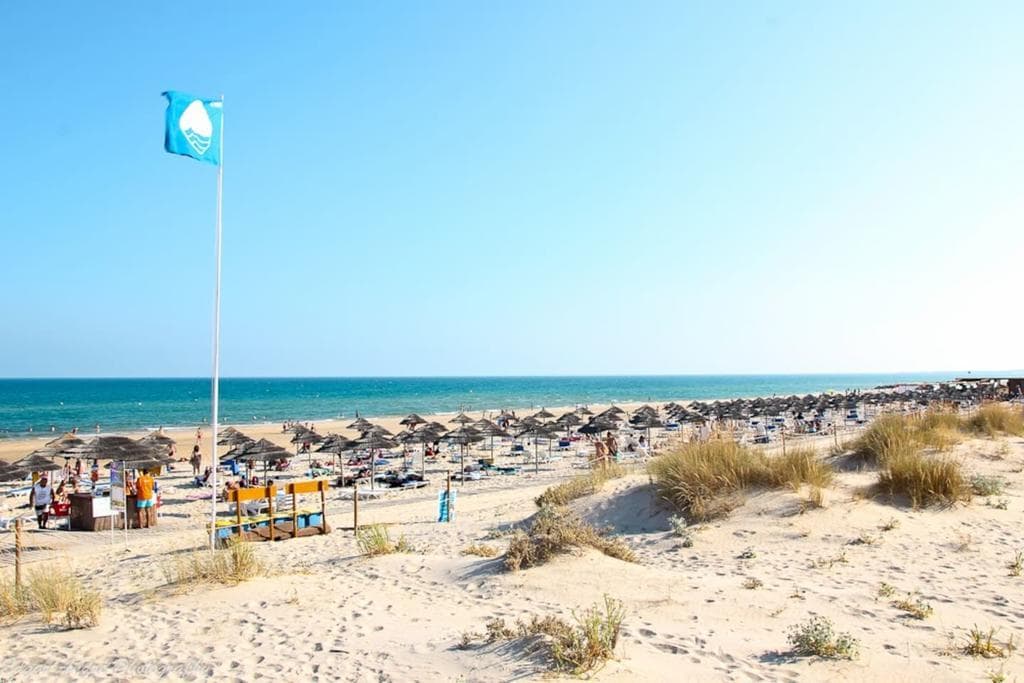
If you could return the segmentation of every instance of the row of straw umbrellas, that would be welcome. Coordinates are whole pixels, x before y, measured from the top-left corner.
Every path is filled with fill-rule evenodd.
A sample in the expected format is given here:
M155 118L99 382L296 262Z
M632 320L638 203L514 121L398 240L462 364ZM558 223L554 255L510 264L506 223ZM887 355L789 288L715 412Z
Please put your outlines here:
M34 472L47 472L61 469L74 459L123 461L129 469L152 469L170 464L173 460L170 453L175 441L158 430L138 439L120 436L101 436L86 440L70 433L60 436L12 463L0 462L0 481L9 482L23 480Z
M920 407L942 404L950 404L962 406L976 405L982 402L1007 398L1005 390L991 384L944 382L906 387L899 391L888 390L852 391L842 393L814 394L753 398L740 398L726 401L694 402L687 407L672 402L664 407L667 417L678 422L701 422L707 420L743 420L759 417L814 415L854 410L861 406L871 406L879 408Z
M492 454L495 438L533 438L535 470L539 468L539 441L546 439L549 444L564 433L567 438L575 427L583 434L594 434L618 429L625 418L625 412L615 406L597 415L582 407L557 417L545 409L520 419L508 411L503 411L492 420L485 418L476 419L461 412L449 420L448 426L413 413L398 421L405 429L396 434L361 417L345 427L359 434L355 438L333 433L324 435L298 422L287 429L298 455L301 448L312 460L312 452L329 454L333 457L351 453L365 452L369 454L371 487L375 487L377 453L399 447L421 446L421 478L425 478L425 451L427 444L443 442L458 446L463 457L470 446L489 440ZM264 462L265 472L270 463L289 458L294 455L282 447L266 439L255 440L230 426L221 432L218 445L231 446L230 450L221 458L222 462L233 460ZM632 426L648 429L662 425L653 408L646 407L634 414ZM342 479L344 480L345 459L341 457Z

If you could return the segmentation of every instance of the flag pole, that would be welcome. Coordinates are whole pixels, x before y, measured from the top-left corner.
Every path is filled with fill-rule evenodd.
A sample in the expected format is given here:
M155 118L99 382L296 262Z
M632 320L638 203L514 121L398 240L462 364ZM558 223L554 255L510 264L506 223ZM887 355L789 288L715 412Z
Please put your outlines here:
M217 455L219 396L220 322L222 233L222 211L224 128L223 94L220 95L221 118L219 148L220 152L217 179L216 234L215 243L215 282L212 365L212 431L211 444L212 476L211 517L210 550L214 551L216 542L217 496L218 490L217 483L218 461Z

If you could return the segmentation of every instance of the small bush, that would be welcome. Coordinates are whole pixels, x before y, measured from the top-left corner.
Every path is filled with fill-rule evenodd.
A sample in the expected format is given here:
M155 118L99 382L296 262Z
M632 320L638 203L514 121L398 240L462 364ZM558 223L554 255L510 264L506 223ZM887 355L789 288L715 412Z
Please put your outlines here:
M556 666L560 669L568 671L578 676L589 672L613 657L625 615L625 609L620 601L605 596L603 607L595 605L581 614L574 613L575 627L565 637L553 639L551 653Z
M681 539L681 546L687 548L692 547L694 542L693 535L684 517L673 515L668 520L674 534Z
M893 606L909 615L915 619L922 620L932 615L933 609L929 603L925 602L919 598L915 598L912 594L901 600L892 601Z
M609 537L564 508L545 506L536 515L528 531L519 531L511 539L505 557L505 565L508 570L516 571L545 563L555 555L586 547L592 547L611 557L630 562L636 562L635 553L620 539Z
M972 415L965 420L964 426L970 431L976 434L994 437L1001 434L1018 435L1024 435L1024 410L995 403L990 403L981 407Z
M466 555L473 555L485 558L490 558L495 556L498 554L498 550L492 546L479 543L475 543L468 546L461 551L461 554Z
M959 463L944 457L927 456L915 450L890 457L884 462L882 470L879 474L879 488L889 496L906 496L915 508L935 504L951 504L962 501L969 501L971 497L971 488L963 474Z
M879 597L888 598L894 596L896 592L896 588L893 586L885 582L882 582L879 588L878 593Z
M1021 576L1024 571L1024 552L1018 551L1015 556L1013 561L1008 563L1007 567L1010 571L1010 576L1017 577Z
M992 658L1002 658L1016 650L1012 636L1006 644L999 644L995 639L996 630L990 627L988 631L983 633L976 625L968 631L966 642L961 649L964 653L975 657Z
M605 595L603 605L595 605L580 613L573 612L574 625L557 616L533 617L527 622L518 619L514 630L501 618L492 619L485 624L484 640L489 643L517 638L528 638L541 637L546 645L552 666L557 669L579 676L589 673L614 656L626 612L621 602ZM458 647L465 649L469 647L476 634L464 632Z
M1005 489L1005 482L1002 477L994 476L974 475L971 479L971 486L974 493L983 496L1001 495Z
M815 656L836 659L856 659L859 642L847 633L836 633L831 621L827 618L822 616L814 616L805 623L793 626L787 640L793 648L793 653L799 656Z
M549 488L536 498L535 502L538 507L543 507L549 505L565 505L574 500L597 492L606 481L623 476L627 470L618 464L610 463L602 467L595 468L587 474L573 478L565 482Z
M879 529L884 532L890 531L898 528L900 524L899 520L893 517L886 522L879 526Z
M844 550L838 555L831 558L820 558L814 561L810 565L811 568L825 568L830 570L837 564L848 564L848 559Z
M515 636L515 632L506 625L504 619L500 618L494 618L485 623L485 633L484 635L485 641L489 643L509 639Z
M742 584L743 588L750 590L761 588L763 586L763 582L761 580L754 577L748 577Z
M216 583L228 585L235 585L256 577L266 572L265 567L256 555L252 544L241 541L233 541L225 548L219 548L213 551L206 549L197 549L178 557L163 567L164 574L168 584L184 588L201 583Z
M396 542L391 541L386 524L373 524L359 529L357 536L357 544L362 554L368 557L411 551L411 547L403 536Z

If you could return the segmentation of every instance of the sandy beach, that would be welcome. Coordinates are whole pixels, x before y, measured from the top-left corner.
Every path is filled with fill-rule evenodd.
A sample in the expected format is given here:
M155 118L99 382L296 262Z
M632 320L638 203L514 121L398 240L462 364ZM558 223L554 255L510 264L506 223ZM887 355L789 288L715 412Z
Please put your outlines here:
M728 517L695 526L691 548L671 532L670 511L655 494L642 465L570 505L583 519L610 530L636 553L637 563L624 562L591 550L561 556L543 566L507 573L500 559L463 555L469 545L482 542L503 553L509 528L527 523L538 510L533 500L548 487L580 474L583 451L511 477L493 477L461 484L456 522L436 524L437 500L445 465L431 469L428 489L391 492L360 505L361 524L386 523L393 538L405 537L412 551L373 558L362 556L350 528L351 503L333 491L327 508L335 530L330 535L253 545L270 573L234 587L168 585L164 570L179 552L200 547L208 502L188 499L187 477L179 472L163 477L168 503L157 528L132 532L126 548L121 535L29 531L32 560L64 566L103 593L104 609L99 625L88 630L56 631L29 618L0 627L6 641L19 643L0 661L0 678L29 681L40 677L197 680L212 677L238 681L267 677L289 680L534 680L552 676L542 655L521 642L482 642L487 620L571 615L608 595L624 602L627 613L616 657L596 673L597 680L775 680L942 681L991 680L990 674L1018 672L1022 656L988 660L964 655L960 650L970 628L995 629L998 641L1020 638L1024 616L1017 599L1022 579L1009 575L1007 564L1022 547L1024 440L1005 437L964 440L949 453L972 474L1001 477L1007 484L1004 494L950 507L917 509L862 495L874 473L841 469L819 508L807 507L807 490L756 492ZM797 657L789 653L787 631L814 615L826 616L860 642L860 657L850 662ZM894 607L884 583L899 597L912 594L935 609L930 619L914 620ZM831 438L804 438L825 457ZM252 434L281 440L280 426Z

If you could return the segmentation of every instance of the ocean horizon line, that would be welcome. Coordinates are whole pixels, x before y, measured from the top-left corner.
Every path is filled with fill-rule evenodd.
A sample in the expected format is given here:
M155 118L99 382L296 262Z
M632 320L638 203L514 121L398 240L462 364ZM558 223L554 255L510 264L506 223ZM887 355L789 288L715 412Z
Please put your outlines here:
M698 372L676 373L569 373L547 374L426 374L392 375L383 374L331 375L220 375L220 380L298 380L305 379L328 380L361 380L384 379L407 380L426 379L430 380L447 379L540 379L583 378L691 378L724 377L823 377L897 375L937 375L948 374L951 378L968 375L985 376L1024 374L1024 369L991 369L973 370L927 369L923 370L903 370L772 372ZM210 375L146 375L100 376L71 375L67 376L10 376L0 377L0 381L95 381L118 380L144 381L161 380L210 380Z

